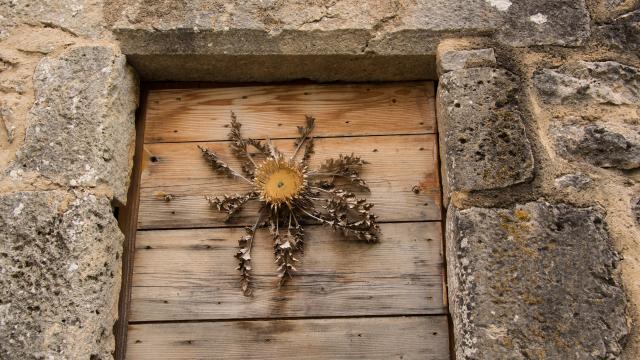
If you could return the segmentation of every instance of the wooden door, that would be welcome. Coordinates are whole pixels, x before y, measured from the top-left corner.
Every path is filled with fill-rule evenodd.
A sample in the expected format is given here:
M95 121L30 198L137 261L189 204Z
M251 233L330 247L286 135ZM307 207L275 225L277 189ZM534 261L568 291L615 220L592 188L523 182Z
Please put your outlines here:
M333 85L303 84L150 90L146 100L136 242L132 272L127 349L128 359L449 359L449 346L444 279L440 193L433 82L412 83ZM293 148L293 140L306 114L316 117L315 153L311 161L312 168L328 157L354 153L370 162L361 173L372 189L368 196L381 223L381 242L374 244L344 240L341 235L318 225L308 225L306 245L296 276L282 288L278 288L271 239L265 232L257 232L253 254L254 296L244 297L240 289L235 254L244 226L254 224L257 206L248 205L232 223L224 223L224 215L210 208L203 196L240 193L249 189L243 182L217 175L202 158L197 146L203 145L219 153L232 167L240 168L228 147L227 136L231 110L236 114L246 137L272 139L285 153Z

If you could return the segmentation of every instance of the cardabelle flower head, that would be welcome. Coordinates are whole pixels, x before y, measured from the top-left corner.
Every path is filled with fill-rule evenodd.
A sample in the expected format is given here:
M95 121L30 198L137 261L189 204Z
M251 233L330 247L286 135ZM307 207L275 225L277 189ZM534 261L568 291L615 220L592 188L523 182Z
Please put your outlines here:
M307 175L305 166L290 159L280 158L268 158L256 167L254 182L256 191L260 194L260 199L272 207L277 209L280 205L285 205L291 208L293 202L303 196L305 190L307 186Z
M379 228L375 216L369 211L374 205L363 199L358 199L354 193L346 190L338 189L338 179L344 179L348 185L369 191L367 184L360 176L359 169L368 162L355 155L341 155L336 159L328 159L315 171L308 170L308 163L315 144L310 136L315 126L315 119L307 115L305 127L298 127L299 136L295 142L296 148L290 158L283 155L269 139L264 143L259 140L242 137L240 131L241 125L232 112L230 137L232 153L242 161L242 174L232 169L211 150L200 147L203 155L217 173L241 179L252 185L253 190L244 194L225 195L220 197L205 196L212 208L226 212L229 219L239 211L245 203L256 200L262 203L254 225L246 229L247 234L239 240L240 248L236 255L239 262L238 270L241 274L241 287L246 296L251 294L251 252L257 228L267 223L273 240L278 274L282 286L295 270L294 263L300 261L293 256L303 251L304 238L303 219L329 226L335 230L339 230L347 236L370 242L379 241ZM295 159L304 145L304 154L300 160ZM248 151L255 148L255 153Z

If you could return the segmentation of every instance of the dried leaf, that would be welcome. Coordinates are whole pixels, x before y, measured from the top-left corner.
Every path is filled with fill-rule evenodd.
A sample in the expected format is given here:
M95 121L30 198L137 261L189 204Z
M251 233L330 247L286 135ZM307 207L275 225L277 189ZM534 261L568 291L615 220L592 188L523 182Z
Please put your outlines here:
M327 159L317 172L310 173L310 175L317 177L341 177L346 179L355 185L365 190L371 191L366 183L360 176L359 172L362 166L369 163L352 153L351 155L346 155L340 154L338 159ZM333 180L329 180L328 183L333 183Z
M295 158L305 141L308 137L315 127L315 118L309 115L305 115L305 126L299 126L297 127L299 135L296 139L294 143L296 147L294 153L291 158ZM310 150L308 144L305 150L305 157L307 157L307 150ZM311 151L313 147L311 144Z
M296 270L294 263L300 261L293 256L297 249L292 245L292 241L296 241L295 240L289 231L283 238L280 233L279 226L279 216L276 211L274 219L273 212L269 219L270 225L269 229L274 243L274 249L275 261L277 265L277 271L279 279L279 286L283 286L287 280L293 277L293 274Z
M249 296L252 294L251 283L251 251L256 228L246 228L247 234L239 240L239 249L235 256L239 262L238 269L241 275L240 285L245 296Z
M283 157L282 153L280 152L270 139L267 139L267 145L269 153L269 156L275 159L278 159Z
M297 127L299 135L296 139L294 144L297 146L301 145L310 134L315 128L315 118L311 116L307 115L305 115L305 126L299 126Z
M241 133L241 124L238 120L234 112L231 112L231 129L228 135L228 139L231 140L230 147L234 155L240 160L243 171L248 177L253 177L255 169L257 166L248 146L252 146L265 156L269 156L270 152L268 146L264 145L260 140L249 138L244 138Z
M347 236L362 240L369 242L377 242L379 239L379 226L376 220L376 216L371 213L373 204L364 199L358 199L354 193L341 190L325 191L330 196L321 200L325 203L320 206L326 211L322 212L317 210L312 214L316 219L326 225L330 226L335 230L340 230Z
M229 220L231 216L241 209L244 204L249 201L258 198L259 194L256 192L249 192L242 195L236 194L232 195L214 196L205 196L211 207L216 209L227 213L227 217L225 221Z
M306 165L308 165L309 162L312 154L314 154L314 140L313 138L309 138L306 143L305 148L304 155L303 153L302 163Z
M264 144L259 140L248 138L246 138L245 141L247 144L252 146L258 150L261 154L265 156L269 156L269 151L268 146Z
M217 154L210 150L199 145L197 146L201 151L203 156L210 164L214 171L221 175L225 175L229 177L238 176L242 177L242 176L229 167L226 163L218 158Z

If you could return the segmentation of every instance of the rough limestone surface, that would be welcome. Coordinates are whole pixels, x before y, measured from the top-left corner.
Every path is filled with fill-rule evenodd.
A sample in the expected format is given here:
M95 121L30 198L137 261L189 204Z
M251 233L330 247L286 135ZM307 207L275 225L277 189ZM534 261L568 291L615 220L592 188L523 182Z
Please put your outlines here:
M554 180L554 186L558 189L564 190L565 189L570 189L583 190L589 186L592 182L592 180L587 174L581 173L569 173L571 174L566 174L559 177Z
M435 52L441 39L471 35L496 35L504 43L517 46L536 45L580 45L589 34L589 16L583 0L538 0L532 1L486 0L469 0L463 1L439 0L400 1L348 0L333 2L307 1L216 1L204 0L188 1L106 0L105 9L106 18L129 60L139 71L143 79L164 80L258 81L292 79L300 77L322 80L397 80L436 79ZM251 71L238 71L238 61L260 63L262 67L249 67ZM305 55L304 62L290 55Z
M593 103L622 105L620 104L640 105L640 69L613 61L597 62L576 61L566 63L557 69L542 69L536 70L533 79L542 101L548 104L580 104Z
M636 197L638 198L632 199L632 202L631 207L633 215L637 224L640 225L640 196Z
M438 73L442 74L450 71L476 67L496 67L496 60L494 50L495 49L489 48L487 49L459 50L448 51L441 55L438 61Z
M447 217L447 255L450 308L452 312L456 353L457 359L613 359L620 354L629 331L625 297L616 268L619 258L613 249L604 221L604 216L598 208L577 208L567 205L537 201L507 209L468 208L463 211L450 206Z
M137 106L137 85L135 77L127 66L125 57L114 47L99 45L72 46L57 56L43 58L34 75L36 99L28 117L28 126L23 147L19 150L16 168L34 171L62 185L76 187L89 187L104 186L109 195L121 203L125 203L131 166L134 137L134 113Z
M530 144L525 131L517 99L519 79L514 74L502 69L484 67L451 71L441 77L438 89L438 113L441 157L445 160L445 166L446 182L450 191L471 191L501 188L529 180L532 176L534 162Z
M303 1L279 2L269 2L257 0L243 1L221 1L197 0L188 2L131 0L107 0L107 17L122 44L125 53L180 53L209 54L217 53L236 54L359 54L370 52L381 54L413 54L432 53L438 43L417 41L437 37L436 32L488 32L502 24L502 12L487 1L481 0L469 0L462 3L444 0L404 2L384 2L372 0L348 0L328 3Z
M143 79L164 80L269 81L303 78L325 81L338 80L364 81L369 80L408 80L436 78L435 55L438 40L451 33L461 34L489 33L502 24L503 13L485 0L451 1L446 0L406 2L402 1L349 0L333 2L298 1L280 2L254 0L246 1L221 1L199 0L189 2L130 0L107 0L105 9L108 21L129 60L136 68Z
M103 0L19 0L0 0L0 40L8 35L12 27L24 24L60 29L70 34L89 37L93 39L105 34L106 29L102 12Z
M537 45L549 45L578 46L584 43L590 34L590 18L584 0L528 0L526 1L495 1L509 4L505 24L498 30L497 39L506 44L519 47Z
M112 328L117 315L117 304L120 281L120 259L123 236L119 230L108 199L80 192L74 195L65 191L45 191L9 193L0 195L0 292L0 358L8 360L39 359L109 359L114 348Z
M609 24L599 26L596 33L601 40L618 48L618 49L632 51L636 52L640 51L640 9L623 15L616 18Z
M574 118L552 122L549 131L554 141L556 152L561 156L570 160L587 162L598 167L624 169L634 169L640 167L640 126L636 125L604 123L586 123Z

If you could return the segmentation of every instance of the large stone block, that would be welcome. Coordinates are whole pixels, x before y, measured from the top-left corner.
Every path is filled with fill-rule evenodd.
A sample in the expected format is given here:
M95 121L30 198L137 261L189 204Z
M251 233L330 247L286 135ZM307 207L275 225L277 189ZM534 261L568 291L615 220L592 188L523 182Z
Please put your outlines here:
M570 160L583 161L599 167L623 169L634 169L640 167L640 126L636 125L622 124L584 122L576 118L570 118L563 121L556 121L551 124L549 131L554 141L556 150L559 155Z
M550 104L586 104L590 103L601 104L627 104L640 105L640 69L613 61L599 62L592 62L578 61L567 63L556 69L540 69L535 72L533 77L534 83L543 102Z
M40 191L0 194L0 305L0 358L8 360L39 359L109 359L114 348L113 325L116 319L120 281L121 255L123 236L118 227L108 199L85 193L70 194L62 191Z
M321 80L408 80L437 78L435 60L436 46L442 39L472 35L497 34L501 42L517 46L540 45L580 45L589 35L589 16L583 0L543 0L527 1L491 0L429 0L407 1L347 0L333 2L295 1L279 2L255 0L226 2L203 0L188 1L106 0L105 9L106 17L128 58L145 80L266 81L306 78Z
M640 9L626 14L625 14L616 18L608 24L599 26L596 31L597 35L600 40L608 43L619 49L633 51L637 52L640 51Z
M449 72L442 76L439 84L437 104L440 138L440 149L444 164L445 183L451 191L467 191L484 190L501 188L530 180L533 175L533 157L530 144L526 134L518 104L517 96L519 79L506 70L489 68L473 68Z
M137 82L133 73L126 65L126 59L114 47L98 45L73 46L58 56L44 58L37 67L34 77L36 99L28 117L28 127L23 147L19 150L16 166L35 171L62 185L76 187L92 187L103 186L118 202L125 203L131 167L135 132L134 125L138 94Z
M107 18L127 57L145 79L181 80L254 81L297 79L302 77L323 80L396 80L435 79L435 51L439 40L454 34L490 33L502 25L504 13L484 0L453 1L449 0L414 1L347 0L328 3L304 1L275 2L271 1L220 1L199 0L187 2L132 0L107 0L106 8ZM200 77L194 80L194 72Z
M456 354L459 359L618 359L630 329L625 297L616 267L620 258L613 249L601 212L596 208L577 208L563 204L555 205L539 201L516 206L511 209L495 209L473 208L462 210L450 207L447 216L447 255L450 309L453 319Z
M578 46L583 44L590 34L590 18L584 0L547 0L505 1L492 0L495 2L501 2L510 4L507 10L507 14L504 26L497 31L497 40L512 46L552 45L571 46Z

